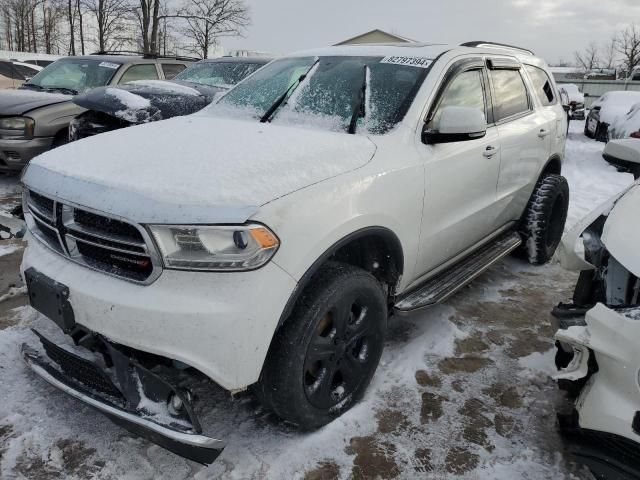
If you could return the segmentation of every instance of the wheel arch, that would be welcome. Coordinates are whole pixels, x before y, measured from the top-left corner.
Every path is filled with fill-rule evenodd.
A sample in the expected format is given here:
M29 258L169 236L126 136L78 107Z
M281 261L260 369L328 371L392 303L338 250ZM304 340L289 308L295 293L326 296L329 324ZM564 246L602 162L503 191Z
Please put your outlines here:
M322 253L303 274L289 298L280 317L277 328L283 324L290 315L300 295L310 283L315 275L326 262L333 259L364 268L389 285L389 294L391 294L404 271L404 253L402 245L397 235L387 227L377 226L372 226L359 229L343 237Z
M552 174L556 174L560 175L562 171L562 162L561 158L558 154L554 154L548 159L539 176L539 181L546 176Z

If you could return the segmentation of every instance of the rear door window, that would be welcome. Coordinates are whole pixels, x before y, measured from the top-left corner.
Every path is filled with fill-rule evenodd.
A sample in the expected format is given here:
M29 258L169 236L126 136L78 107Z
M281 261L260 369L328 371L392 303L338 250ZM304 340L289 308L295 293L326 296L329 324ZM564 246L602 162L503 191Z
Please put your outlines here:
M543 106L548 106L556 104L556 97L552 83L546 72L544 70L534 66L529 65L525 65L525 68L533 85L535 94L538 98Z
M498 121L524 113L530 110L529 102L526 88L522 77L519 70L515 69L491 69L489 73L493 87L494 93L494 110L495 120Z
M165 79L169 80L172 79L186 68L186 65L182 64L172 64L169 63L165 64L161 64L161 66Z
M140 64L131 66L127 69L119 81L119 83L124 83L132 81L140 80L157 79L159 78L155 64Z

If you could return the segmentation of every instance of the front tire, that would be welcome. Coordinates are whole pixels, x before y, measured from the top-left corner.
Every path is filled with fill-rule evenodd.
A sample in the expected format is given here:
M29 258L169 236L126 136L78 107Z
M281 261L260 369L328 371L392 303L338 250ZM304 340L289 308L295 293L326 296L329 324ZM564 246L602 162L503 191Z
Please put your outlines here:
M298 300L291 315L274 337L258 386L258 395L264 404L282 418L304 429L315 429L330 422L353 406L363 395L376 370L383 348L387 322L387 300L380 283L369 273L357 267L337 262L330 262L317 274Z
M552 174L544 177L537 183L527 206L521 224L520 230L523 240L523 245L521 249L530 264L542 265L551 259L562 237L567 216L569 200L569 188L566 179L560 175Z

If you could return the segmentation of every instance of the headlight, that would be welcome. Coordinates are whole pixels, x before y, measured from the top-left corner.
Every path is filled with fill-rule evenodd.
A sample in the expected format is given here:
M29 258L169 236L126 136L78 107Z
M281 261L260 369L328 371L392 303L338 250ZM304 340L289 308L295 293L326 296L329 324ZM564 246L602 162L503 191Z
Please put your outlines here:
M149 228L158 246L166 268L172 269L218 271L239 271L256 269L267 263L279 248L279 241L275 234L262 225L250 224L235 226L166 225L151 225Z
M11 131L11 135L18 135L30 138L33 136L34 126L35 123L33 119L26 117L7 117L5 118L0 118L0 130L6 130Z

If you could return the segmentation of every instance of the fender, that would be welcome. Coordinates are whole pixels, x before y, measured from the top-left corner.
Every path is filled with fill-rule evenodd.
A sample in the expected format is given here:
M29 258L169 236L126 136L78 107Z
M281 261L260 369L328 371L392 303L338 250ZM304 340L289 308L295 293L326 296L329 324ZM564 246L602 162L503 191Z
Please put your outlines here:
M325 262L341 248L355 240L370 236L376 236L382 238L392 253L399 274L403 275L404 257L402 246L400 241L396 234L391 230L385 227L377 226L372 226L360 229L353 232L339 240L330 247L319 257L314 262L306 271L300 279L287 302L279 320L276 330L280 328L284 322L290 315L300 294L307 286L315 274Z

